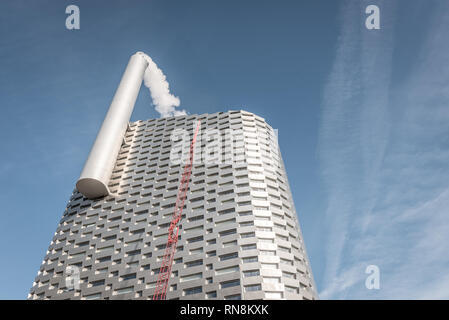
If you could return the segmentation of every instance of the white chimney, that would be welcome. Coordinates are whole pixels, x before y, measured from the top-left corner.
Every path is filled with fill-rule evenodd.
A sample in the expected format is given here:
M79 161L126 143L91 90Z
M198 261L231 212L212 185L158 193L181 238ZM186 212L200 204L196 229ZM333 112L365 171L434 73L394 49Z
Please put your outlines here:
M99 132L93 145L83 169L81 175L76 184L77 189L87 198L92 199L108 195L109 193L108 184L119 152L122 144L133 109L141 86L145 70L148 66L148 63L143 52L136 52L130 59Z

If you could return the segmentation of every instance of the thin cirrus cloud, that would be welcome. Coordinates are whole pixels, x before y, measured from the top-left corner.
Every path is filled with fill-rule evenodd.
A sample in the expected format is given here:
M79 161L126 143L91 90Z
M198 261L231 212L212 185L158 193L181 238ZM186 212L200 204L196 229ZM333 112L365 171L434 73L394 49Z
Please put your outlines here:
M449 129L449 44L444 40L449 28L449 5L446 1L434 2L430 27L416 63L401 83L392 81L391 73L395 66L393 61L395 45L399 40L394 38L393 22L398 9L393 1L378 1L382 14L382 30L365 30L362 12L369 3L365 1L346 1L341 9L342 27L334 63L323 93L323 112L320 129L319 155L327 197L326 222L325 268L320 297L324 299L354 299L449 298L449 254L449 185ZM365 286L365 268L372 263L380 268L380 290L368 290Z

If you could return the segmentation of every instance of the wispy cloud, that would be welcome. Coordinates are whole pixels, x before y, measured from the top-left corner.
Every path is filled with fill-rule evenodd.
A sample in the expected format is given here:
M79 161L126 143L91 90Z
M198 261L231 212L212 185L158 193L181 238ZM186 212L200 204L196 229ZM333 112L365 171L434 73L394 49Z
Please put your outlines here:
M321 298L449 298L449 278L442 275L449 269L449 256L441 252L449 252L449 215L445 214L449 209L448 165L449 161L448 121L449 115L449 70L442 70L449 62L449 46L443 39L449 27L449 4L440 1L435 10L427 42L423 45L420 61L402 84L392 83L391 76L394 38L393 21L395 13L394 1L377 1L382 9L382 30L370 32L364 28L364 9L369 3L365 1L346 1L341 12L342 28L333 68L323 95L323 109L319 150L328 199L326 218L328 233L326 244L326 269ZM381 289L376 292L365 289L365 267L370 264L379 265L381 273Z

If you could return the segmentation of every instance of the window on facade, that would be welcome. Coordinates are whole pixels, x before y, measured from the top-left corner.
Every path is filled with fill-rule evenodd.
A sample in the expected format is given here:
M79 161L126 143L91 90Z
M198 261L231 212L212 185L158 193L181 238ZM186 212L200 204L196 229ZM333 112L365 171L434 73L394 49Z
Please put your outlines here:
M242 250L248 250L257 249L257 245L254 243L255 244L251 244L243 245L241 246Z
M258 270L247 270L249 271L244 271L243 273L244 277L251 277L258 276L260 275L260 271Z
M246 257L242 259L242 262L245 263L249 263L256 262L258 261L258 257L256 256L252 257Z
M190 243L198 242L203 240L203 236L197 236L199 237L195 237L193 238L187 239L187 242Z
M202 291L202 287L200 286L196 287L190 288L184 290L184 295L191 295L199 293L203 292Z
M241 234L241 238L246 238L255 237L255 233L253 232L249 232L251 233L243 233Z
M236 252L232 252L234 253L230 253L228 254L222 255L219 257L221 262L222 261L223 261L231 259L236 258L238 257L238 253Z
M188 281L197 280L202 278L202 273L196 273L194 274L183 276L180 277L180 281L183 282Z
M235 272L239 271L239 266L237 265L235 266L234 266L218 269L216 270L216 274L219 275Z
M236 233L236 229L229 229L231 230L226 230L219 233L220 237L223 237L229 235L234 234Z
M121 279L123 281L134 279L136 278L136 273L130 273L132 274L127 274L122 276Z
M253 285L248 285L244 287L245 291L248 292L255 291L259 291L261 290L261 286L260 284L257 284Z
M234 279L236 280L232 280L223 282L220 283L220 287L223 289L230 287L237 286L241 285L240 284L240 279Z
M186 268L188 268L201 265L203 264L203 260L201 259L197 260L196 260L188 262L185 263Z

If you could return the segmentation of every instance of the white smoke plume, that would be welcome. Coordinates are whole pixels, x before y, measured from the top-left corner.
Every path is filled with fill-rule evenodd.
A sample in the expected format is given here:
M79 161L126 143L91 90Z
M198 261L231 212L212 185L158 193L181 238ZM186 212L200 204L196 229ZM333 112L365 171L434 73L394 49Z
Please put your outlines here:
M170 93L169 84L166 79L166 77L153 60L147 55L144 55L149 64L144 74L144 82L145 86L149 88L154 105L157 112L160 113L161 117L169 117L174 116L185 115L188 113L184 110L178 110L174 108L179 107L180 103L180 99Z

